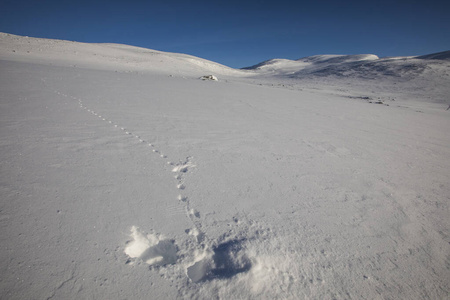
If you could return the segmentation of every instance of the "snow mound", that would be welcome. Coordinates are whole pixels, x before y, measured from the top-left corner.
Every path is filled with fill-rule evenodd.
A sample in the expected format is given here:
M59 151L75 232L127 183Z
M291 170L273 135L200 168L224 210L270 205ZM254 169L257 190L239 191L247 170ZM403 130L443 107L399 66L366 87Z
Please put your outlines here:
M159 265L174 264L177 260L177 248L173 240L165 239L161 236L151 234L145 235L137 226L132 226L131 231L131 236L133 239L128 245L124 251L130 258L139 259L150 265Z

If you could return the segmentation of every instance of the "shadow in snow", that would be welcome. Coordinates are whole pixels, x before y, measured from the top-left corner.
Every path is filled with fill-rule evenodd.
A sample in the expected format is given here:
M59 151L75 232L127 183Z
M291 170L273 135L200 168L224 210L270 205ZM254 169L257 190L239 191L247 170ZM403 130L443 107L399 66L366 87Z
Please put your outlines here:
M213 247L213 255L197 262L187 269L187 276L194 282L199 282L217 279L228 279L240 273L246 272L250 270L252 265L250 260L245 253L242 245L245 239L241 239L237 240L232 240L225 242Z

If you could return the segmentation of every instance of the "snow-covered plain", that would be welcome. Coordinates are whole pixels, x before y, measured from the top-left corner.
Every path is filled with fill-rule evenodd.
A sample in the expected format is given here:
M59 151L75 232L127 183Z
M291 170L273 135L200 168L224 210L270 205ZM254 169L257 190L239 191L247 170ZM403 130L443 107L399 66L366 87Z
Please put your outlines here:
M373 55L345 56L316 56L293 61L275 59L241 71L191 56L111 44L86 44L0 34L0 156L1 299L402 299L448 299L450 287L450 109L450 53L420 57L380 58ZM219 81L199 80L203 75L216 75Z

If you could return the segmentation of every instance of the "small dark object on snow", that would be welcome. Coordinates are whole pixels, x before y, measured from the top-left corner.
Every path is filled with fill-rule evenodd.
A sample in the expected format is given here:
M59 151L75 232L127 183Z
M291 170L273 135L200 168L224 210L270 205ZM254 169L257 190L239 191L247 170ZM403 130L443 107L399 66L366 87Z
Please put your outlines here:
M218 81L217 77L213 75L207 75L200 77L200 79L205 80L209 80Z

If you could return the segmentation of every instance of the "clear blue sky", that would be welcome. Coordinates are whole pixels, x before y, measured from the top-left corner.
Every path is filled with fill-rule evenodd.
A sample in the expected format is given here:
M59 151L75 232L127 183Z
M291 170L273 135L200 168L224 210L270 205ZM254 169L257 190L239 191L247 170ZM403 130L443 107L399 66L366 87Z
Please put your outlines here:
M43 0L39 1L3 0L0 9L0 31L13 34L88 42L110 42L134 45L164 51L186 53L218 62L233 67L245 67L273 58L295 59L316 54L359 54L368 53L384 56L418 55L450 50L450 1L395 1L283 1L215 1L176 1L90 0Z

